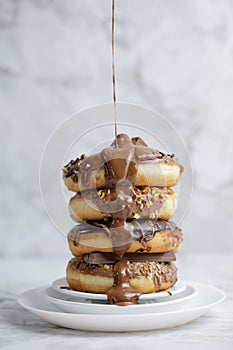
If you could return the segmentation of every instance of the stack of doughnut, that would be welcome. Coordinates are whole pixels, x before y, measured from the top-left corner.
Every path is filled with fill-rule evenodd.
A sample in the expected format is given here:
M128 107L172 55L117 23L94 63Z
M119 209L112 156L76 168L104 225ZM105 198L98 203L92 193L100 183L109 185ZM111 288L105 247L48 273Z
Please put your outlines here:
M184 168L173 155L168 155L149 147L139 136L131 139L126 134L119 134L110 146L103 149L100 153L88 156L83 155L75 160L71 160L63 169L63 177L65 184L69 190L76 193L69 201L69 212L76 224L68 234L68 242L73 258L69 261L66 272L66 277L70 289L84 292L99 293L106 293L109 303L119 305L128 305L137 303L141 294L168 290L177 282L177 269L174 263L182 241L182 231L169 219L174 215L177 201L175 191L171 188L178 184Z

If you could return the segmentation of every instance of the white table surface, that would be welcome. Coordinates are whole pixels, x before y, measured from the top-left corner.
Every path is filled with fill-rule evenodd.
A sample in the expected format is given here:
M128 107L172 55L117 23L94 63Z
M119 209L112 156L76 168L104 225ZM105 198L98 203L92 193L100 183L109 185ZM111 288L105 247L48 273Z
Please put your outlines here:
M49 324L26 311L16 301L18 294L27 289L48 284L53 280L64 275L67 259L63 257L59 259L55 258L45 259L0 259L0 273L1 279L0 302L1 306L0 319L0 346L4 349L64 349L68 348L85 350L94 349L155 349L167 349L170 345L172 350L190 347L204 349L219 349L224 350L233 348L233 297L232 293L233 287L233 255L209 255L181 256L178 262L180 279L205 283L219 287L227 293L225 301L211 310L205 315L191 323L178 327L156 331L123 333L107 333L89 332L65 329Z

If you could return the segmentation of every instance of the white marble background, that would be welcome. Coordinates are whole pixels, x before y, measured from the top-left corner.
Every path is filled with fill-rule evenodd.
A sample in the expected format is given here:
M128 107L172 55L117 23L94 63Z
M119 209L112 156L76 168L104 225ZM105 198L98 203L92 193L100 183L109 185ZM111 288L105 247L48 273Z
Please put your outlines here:
M40 197L38 182L39 163L43 148L50 134L66 117L93 104L110 102L112 97L111 85L110 14L110 0L46 0L0 0L0 112L1 118L0 137L2 170L0 174L1 190L0 257L16 257L69 256L66 240L51 224L43 208ZM192 158L194 174L194 189L192 203L182 225L185 237L181 254L187 256L191 253L226 251L232 250L233 184L233 117L233 0L127 0L117 0L116 58L119 100L143 105L158 110L172 122L184 138Z

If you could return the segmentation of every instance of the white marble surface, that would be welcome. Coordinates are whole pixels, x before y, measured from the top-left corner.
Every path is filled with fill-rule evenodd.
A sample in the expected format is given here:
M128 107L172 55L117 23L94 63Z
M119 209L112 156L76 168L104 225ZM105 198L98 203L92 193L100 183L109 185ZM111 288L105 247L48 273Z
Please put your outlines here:
M181 279L206 283L222 288L226 294L226 300L221 304L215 307L205 315L191 323L178 327L157 331L122 333L101 333L70 330L51 325L26 311L19 306L16 301L17 295L24 290L51 283L51 281L63 275L67 258L35 259L0 260L0 267L1 284L0 297L1 306L0 321L0 345L3 350L36 349L70 349L83 348L87 350L94 349L147 349L152 348L167 349L169 345L175 350L191 348L198 349L232 349L233 343L233 301L232 294L233 284L232 271L233 257L229 254L203 255L198 256L188 255L179 259L179 275Z

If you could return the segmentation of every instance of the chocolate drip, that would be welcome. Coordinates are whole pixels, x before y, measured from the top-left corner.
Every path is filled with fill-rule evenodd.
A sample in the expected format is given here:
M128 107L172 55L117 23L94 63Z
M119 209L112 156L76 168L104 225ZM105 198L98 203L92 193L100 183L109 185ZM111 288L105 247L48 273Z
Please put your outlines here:
M146 147L148 146L141 137L133 137L132 139L132 143L135 145L147 146Z
M137 173L138 165L135 158L135 149L130 139L127 135L123 134L119 134L116 141L118 146L117 149L115 141L110 147L103 149L101 153L105 168L106 186L111 188L112 186L116 186L121 181L126 179L132 184L135 180Z
M132 232L129 225L127 223L125 219L114 219L110 227L110 229L112 244L114 252L120 257L124 257L123 256L130 246L131 245L132 237Z
M77 228L77 226L75 226L69 231L68 236L68 237L72 237L74 247L75 246L77 246L79 241L80 236L80 232ZM84 232L86 232L85 227L83 231Z
M94 154L84 159L82 163L81 163L79 167L80 177L81 183L82 183L84 187L86 187L90 185L91 172L96 169L100 168L102 160L100 154Z
M106 186L110 191L110 202L108 207L113 219L110 228L113 249L116 254L122 257L129 247L133 238L131 228L126 222L126 219L133 213L134 194L135 196L134 189L132 184L135 180L137 173L138 166L135 160L134 148L130 139L126 134L117 135L116 142L119 148L115 148L115 144L109 147L104 149L101 153L104 162L105 172Z
M138 303L138 300L141 293L137 291L131 287L129 281L131 277L131 276L127 263L123 261L119 261L114 264L113 270L114 274L114 283L113 287L109 289L106 293L107 294L109 303L121 306L129 305Z
M60 286L60 289L67 290L71 290L71 288L66 286Z

